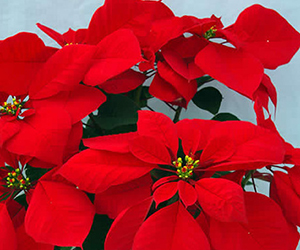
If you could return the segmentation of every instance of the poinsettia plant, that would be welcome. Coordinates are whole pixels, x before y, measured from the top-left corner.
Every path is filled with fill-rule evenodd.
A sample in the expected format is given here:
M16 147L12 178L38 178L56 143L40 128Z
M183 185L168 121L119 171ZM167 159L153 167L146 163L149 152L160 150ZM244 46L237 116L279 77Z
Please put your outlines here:
M300 47L300 34L277 12L257 4L249 7L240 13L235 23L225 28L217 16L202 18L191 16L177 17L162 1L140 0L106 0L103 6L96 10L87 28L72 30L62 34L38 22L38 27L59 44L59 48L48 47L36 34L21 32L0 42L0 127L0 250L64 250L68 249L101 250L210 250L271 249L289 250L296 249L300 238L297 228L300 224L300 150L284 140L277 130L269 106L277 107L277 91L265 69L275 70L278 66L288 63ZM254 102L253 111L256 115L256 124L239 120L235 114L219 112L223 97L219 90L206 83L216 80ZM198 108L213 113L213 119L180 119L182 109L187 109L192 101ZM174 113L169 116L152 108L148 101L154 98L161 100ZM269 197L258 192L256 183L260 180L271 184Z

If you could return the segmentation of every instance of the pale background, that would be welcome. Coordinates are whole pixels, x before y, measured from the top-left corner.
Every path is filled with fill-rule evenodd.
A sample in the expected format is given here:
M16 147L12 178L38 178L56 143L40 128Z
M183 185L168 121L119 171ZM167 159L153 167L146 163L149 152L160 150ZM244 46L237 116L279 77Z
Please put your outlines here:
M36 33L42 38L47 45L54 46L58 45L41 32L34 24L38 22L55 29L60 32L66 32L70 27L74 29L87 27L88 24L95 10L102 5L104 1L88 0L69 0L65 1L59 0L0 0L0 40L4 39L21 31L28 31ZM212 16L211 14L222 17L223 24L227 26L233 23L241 11L252 4L259 3L266 7L274 9L282 15L296 29L300 32L300 1L296 0L265 0L261 1L241 0L212 0L208 1L204 0L163 0L174 12L177 16L186 15L193 15L200 18ZM300 147L300 100L299 96L300 92L300 52L294 56L289 64L280 67L274 71L267 71L277 89L278 97L278 106L275 117L273 108L273 114L278 130L285 140L291 143L296 147ZM221 108L221 112L230 112L238 116L240 119L255 122L255 117L253 109L253 103L249 100L236 93L219 83L214 82L209 85L217 86L223 95L224 99ZM200 111L191 103L188 108L188 111L183 111L181 118L203 118L208 119L212 117L208 112ZM173 111L160 101L151 101L149 105L156 110L169 114L169 116L173 116ZM267 187L262 183L258 183L258 187L261 192L267 194Z

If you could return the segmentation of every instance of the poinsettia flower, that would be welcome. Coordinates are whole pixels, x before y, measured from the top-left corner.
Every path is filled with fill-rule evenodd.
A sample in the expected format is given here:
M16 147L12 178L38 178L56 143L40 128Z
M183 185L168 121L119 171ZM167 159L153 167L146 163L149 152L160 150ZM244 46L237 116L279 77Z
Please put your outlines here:
M15 77L7 81L0 81L0 92L5 93L8 98L1 105L1 117L0 122L3 129L1 135L0 143L2 147L12 153L25 156L30 156L34 161L38 160L41 164L40 168L45 165L50 166L60 164L78 150L81 134L81 129L78 124L85 116L96 109L99 105L105 101L105 96L101 91L85 86L79 84L84 77L94 53L93 49L88 49L82 46L67 47L54 53L51 57L48 56L50 49L43 44L41 40L29 33L20 33L1 42L5 44L1 51L7 56L2 59L3 66L7 65L8 73L10 68L15 70L15 66L35 69L33 73L32 69L25 72L21 70L13 72ZM31 52L23 45L32 41L37 44L37 48ZM22 88L19 89L21 78L26 78L26 82L22 81ZM82 105L77 105L79 100ZM69 145L68 140L74 145ZM11 51L7 55L6 51Z
M243 190L237 183L223 179L212 179L202 176L205 170L211 172L241 169L247 170L259 168L269 164L282 162L284 154L284 146L277 134L246 122L224 122L197 120L184 120L174 125L172 121L163 114L147 111L140 111L137 125L138 131L127 135L123 134L86 139L84 143L92 148L83 151L69 160L58 172L60 174L83 190L100 194L110 188L118 193L122 190L120 185L126 185L149 172L155 168L172 175L161 178L152 188L156 205L171 198L178 192L180 198L187 208L197 202L207 204L202 208L210 215L222 221L245 221L243 205ZM176 156L181 138L183 150L186 156L182 158ZM224 212L213 212L212 208L216 206L216 197L220 197L218 210ZM205 199L200 198L199 193L205 192L201 190L209 190ZM89 177L83 180L82 175Z

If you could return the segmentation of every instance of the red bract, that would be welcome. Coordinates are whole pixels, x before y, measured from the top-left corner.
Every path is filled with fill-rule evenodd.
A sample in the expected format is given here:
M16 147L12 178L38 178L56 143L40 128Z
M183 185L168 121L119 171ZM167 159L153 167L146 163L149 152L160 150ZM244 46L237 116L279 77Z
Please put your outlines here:
M274 176L271 184L270 193L270 197L276 201L281 207L285 216L292 224L296 225L300 225L300 216L298 211L300 203L298 178L299 176L299 168L300 167L296 166L290 169L287 168L288 174L278 171L273 172Z
M293 242L290 241L289 228L287 223L282 214L280 207L273 201L267 197L256 193L245 193L245 202L248 222L247 224L239 223L226 223L218 221L214 219L210 219L210 237L213 248L217 250L242 249L281 249L285 250L292 249Z
M35 189L28 208L25 219L25 228L28 234L38 242L46 243L54 245L73 246L82 246L83 242L88 234L92 224L95 211L93 206L87 196L81 191L72 186L62 183L44 180L39 182Z
M234 24L225 29L225 33L230 42L232 42L236 47L247 51L256 57L261 61L265 68L274 69L281 65L288 63L300 47L300 34L281 16L275 11L271 9L268 9L260 5L256 4L244 10L239 16Z

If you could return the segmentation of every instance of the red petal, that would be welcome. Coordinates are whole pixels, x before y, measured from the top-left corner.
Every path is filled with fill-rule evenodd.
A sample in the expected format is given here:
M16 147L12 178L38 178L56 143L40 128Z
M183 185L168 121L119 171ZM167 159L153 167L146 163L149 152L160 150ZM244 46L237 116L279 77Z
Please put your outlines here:
M122 93L124 93L133 90L139 86L143 84L146 79L145 75L141 73L137 72L133 70L128 70L104 82L99 85L97 85L107 93L117 94Z
M86 73L90 66L91 60L96 50L96 46L80 45L69 45L61 49L52 56L45 64L42 70L38 72L36 77L30 88L29 94L32 99L40 99L55 95L61 91L69 91L74 89L83 79Z
M48 244L64 246L82 246L82 244L89 232L92 225L95 212L95 210L92 204L86 195L86 194L72 186L61 183L48 181L40 181L35 189L25 217L25 227L26 231L35 241Z
M274 10L265 8L260 5L256 4L249 7L242 12L235 23L227 31L232 32L240 39L240 46L254 55L262 62L265 68L274 69L283 64L288 63L299 48L300 44L300 34L281 16ZM258 33L257 27L259 27L259 31Z
M212 244L215 250L229 250L236 249L251 250L255 249L259 250L272 249L288 250L292 249L290 245L287 224L280 209L276 204L276 203L267 197L257 193L247 193L245 195L246 208L248 221L248 224L232 223L226 223L211 219L210 228L210 236Z
M116 218L111 227L106 237L105 244L105 250L131 250L134 238L137 231L142 224L146 217L150 208L152 202L152 198L149 198L125 210Z
M132 249L135 250L180 250L184 249L203 250L210 250L210 245L204 233L197 222L194 219L186 210L180 202L176 202L166 207L161 209L152 215L142 224L135 237Z
M165 62L160 62L160 60L157 64L158 72L161 77L172 85L180 95L180 96L184 98L187 106L189 102L194 96L197 91L197 82L194 80L188 80L184 78L178 74Z
M186 207L193 205L197 200L197 193L194 188L194 187L190 185L190 184L185 181L180 180L178 183L178 190L179 196L183 203Z
M9 215L5 204L1 203L0 204L0 229L1 227L0 236L0 240L1 244L0 245L1 249L6 249L17 250L17 240L15 232L11 219Z
M65 150L65 149L71 128L71 122L67 113L63 110L57 111L50 108L40 108L35 114L18 121L21 127L20 131L12 138L6 142L6 147L8 151L21 155L25 155L35 157L43 161L53 164L61 165ZM26 143L26 146L23 144Z
M296 193L300 196L300 166L295 166L291 168L289 168L287 169L290 180L294 189Z
M227 222L247 222L244 200L244 196L243 189L237 184L231 181L225 179L219 178L204 178L196 182L195 188L198 194L198 200L200 205L203 209L205 213L216 219L220 221Z
M165 145L158 140L157 141L154 137L144 136L139 136L137 137L131 141L130 146L130 151L134 156L143 161L149 163L155 164L170 165L171 163L171 157L169 152Z
M223 163L217 164L214 166L209 167L209 170L223 171L232 170L247 169L247 170L264 167L265 165L283 162L285 151L284 145L281 138L275 133L261 127L256 126L248 122L236 121L228 121L226 122L222 122L212 128L210 136L210 140L215 140L215 138L220 138L227 137L229 141L236 145L236 150L234 154Z
M127 153L131 151L129 149L130 141L134 139L137 134L136 132L132 132L128 133L103 136L101 136L92 138L84 139L83 140L84 145L92 149L102 150L120 153Z
M113 186L125 183L138 178L150 172L156 165L146 163L139 160L130 154L125 154L87 149L74 156L65 164L61 168L58 173L73 183L81 189L88 192L95 193L99 193L104 191L110 187Z
M50 37L54 40L61 46L62 46L62 47L66 45L67 43L62 35L62 34L59 33L54 30L39 23L35 24L37 25L39 29L40 29Z
M10 122L5 119L1 118L3 119L0 119L0 128L1 126L0 135L0 146L2 147L5 142L16 134L20 129L20 125L17 120L14 120Z
M17 228L16 232L18 240L18 249L27 250L53 250L54 248L54 246L52 245L40 243L35 242L27 233L26 234L25 228L23 223L21 226Z
M137 124L138 130L138 135L150 136L155 138L160 141L164 144L171 150L173 154L173 158L177 157L178 141L177 132L174 124L170 118L165 115L161 113L148 111L138 111L139 117Z
M177 182L171 182L164 184L160 186L154 191L153 198L156 203L156 207L161 203L165 201L170 199L171 198L176 194L177 190Z
M135 204L151 196L151 190L152 180L150 174L146 175L134 180L120 185L114 186L105 191L101 193L96 194L95 197L94 204L96 208L96 213L103 214L107 214L111 218L115 218L119 215L121 211L129 207L133 204Z
M250 98L252 98L254 92L258 88L263 76L263 68L260 62L256 58L244 51L225 46L220 44L211 43L199 52L195 59L196 64L207 74L224 84L228 87Z
M133 34L131 30L124 29L120 29L109 35L102 40L100 42L97 46L97 51L93 58L93 63L86 74L84 79L84 83L88 85L95 86L103 83L108 80L129 69L136 64L142 60L140 48L137 38Z
M300 215L299 211L300 203L300 198L297 194L293 188L293 187L288 175L284 173L279 171L275 171L273 180L271 184L271 190L270 194L271 198L275 200L281 207L286 218L295 225L300 225Z
M177 103L183 104L179 106L181 106L186 107L187 105L185 101L177 91L174 86L173 86L168 82L163 79L159 74L156 74L153 79L149 88L149 93L159 99L166 102L173 103Z
M195 154L198 150L202 150L205 146L209 137L210 131L212 127L218 123L220 123L218 121L208 120L193 119L193 120L188 119L184 119L175 124L178 132L179 137L182 141L183 150L186 155L189 155L190 153Z
M17 96L22 95L27 95L28 93L29 87L32 83L38 71L42 68L49 57L57 51L53 48L46 47L40 38L34 34L21 32L0 42L0 65L1 63L0 72L1 76L0 91L8 94Z
M104 37L118 29L123 28L128 28L132 30L142 43L148 42L147 35L149 31L150 33L151 24L154 20L161 19L169 17L174 16L172 12L166 5L159 1L144 1L128 0L125 2L121 0L110 0L105 2L104 6L97 9L93 16L88 29L88 36L87 43L96 44Z

